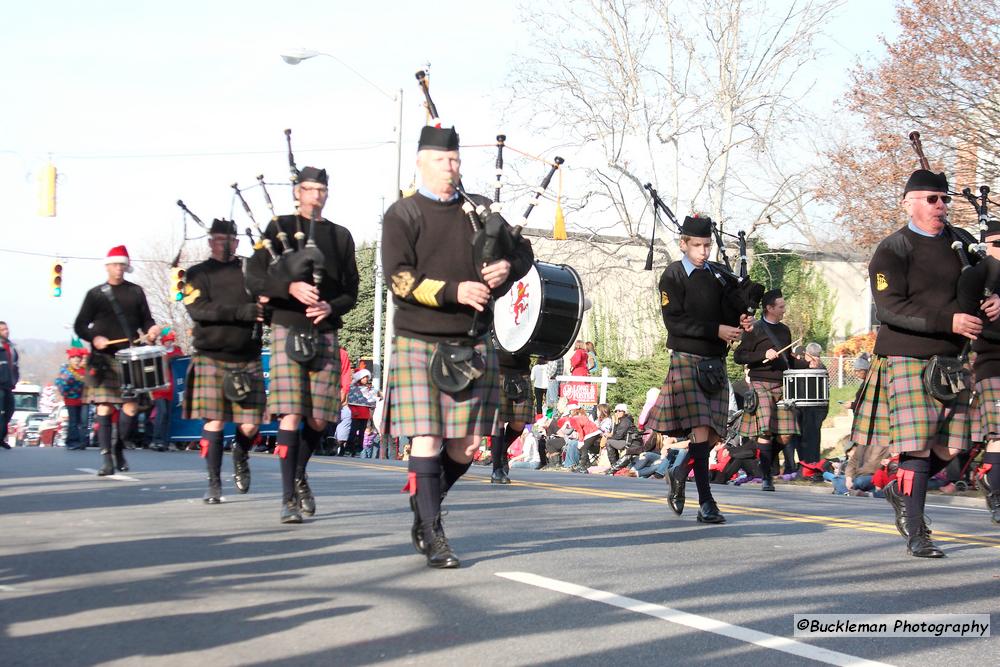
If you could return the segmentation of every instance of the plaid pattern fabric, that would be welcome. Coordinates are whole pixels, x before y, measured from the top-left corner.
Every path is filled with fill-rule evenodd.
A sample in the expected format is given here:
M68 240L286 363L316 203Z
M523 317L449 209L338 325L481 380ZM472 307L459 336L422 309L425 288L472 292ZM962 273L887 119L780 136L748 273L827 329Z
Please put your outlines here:
M84 393L82 399L84 403L95 404L123 404L127 402L122 395L122 378L120 366L113 355L104 355L95 351L88 358L86 364ZM104 368L103 377L99 382L94 382L93 367L95 360L98 364L98 369ZM136 399L128 399L132 401Z
M970 410L965 401L957 400L951 405L942 404L926 393L922 385L921 374L928 361L909 357L891 356L875 358L861 388L853 424L851 438L855 443L889 447L893 454L923 450L938 444L957 449L966 449L970 443Z
M231 362L216 360L203 355L195 355L191 360L187 375L183 409L183 419L194 419L218 420L240 424L263 424L267 398L265 391L262 364L259 358L245 362ZM234 403L225 397L223 389L223 377L226 372L248 372L252 379L252 391L241 403Z
M274 418L287 414L296 414L322 421L334 422L339 420L340 400L340 366L339 349L336 332L317 333L317 356L307 364L301 364L289 358L286 352L287 328L280 325L273 325L269 376L270 380L267 404L267 418Z
M777 404L783 399L782 383L765 382L753 380L751 385L757 395L758 407L754 414L744 412L740 425L739 434L746 437L765 437L773 435L796 435L800 433L798 425L798 410Z
M493 434L497 421L500 399L500 378L497 358L492 345L484 341L477 344L476 348L487 360L484 374L463 391L453 394L442 392L430 381L429 363L436 344L405 337L396 337L384 405L383 433L395 436L436 436L448 439L475 435L484 436Z
M508 399L501 386L498 425L513 422L533 423L534 419L534 415L531 392L532 390L529 373L515 373L522 378L522 381L527 389L527 393L524 399L516 402Z
M659 396L656 402L648 414L645 426L650 429L677 437L683 436L693 428L699 426L711 426L719 436L725 437L728 412L728 393L725 388L714 396L707 395L697 383L697 363L707 357L674 351L671 357L670 367Z
M976 391L978 395L978 399L972 409L971 422L971 442L981 443L1000 438L1000 377L991 377L979 381L976 385Z

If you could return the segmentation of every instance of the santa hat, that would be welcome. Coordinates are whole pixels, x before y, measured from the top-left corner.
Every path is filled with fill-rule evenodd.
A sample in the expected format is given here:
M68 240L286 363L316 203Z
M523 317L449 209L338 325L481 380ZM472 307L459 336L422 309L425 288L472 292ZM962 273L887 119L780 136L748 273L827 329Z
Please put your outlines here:
M114 247L109 250L105 263L106 264L114 264L112 263L124 264L127 272L131 272L132 268L130 264L130 258L127 249L124 245L120 245Z
M362 369L357 371L353 374L352 379L355 383L366 377L371 378L371 373L366 369Z

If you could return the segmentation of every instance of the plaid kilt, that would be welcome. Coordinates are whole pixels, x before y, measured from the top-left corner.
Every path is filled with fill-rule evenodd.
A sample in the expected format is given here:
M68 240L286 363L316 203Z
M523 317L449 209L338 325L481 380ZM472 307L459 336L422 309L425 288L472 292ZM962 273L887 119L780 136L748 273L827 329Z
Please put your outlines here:
M84 403L95 404L122 404L137 400L133 398L127 400L122 396L122 377L120 367L114 355L104 354L95 350L87 357L85 376L85 386L82 399ZM95 380L95 373L101 373L101 379ZM96 361L98 368L93 367Z
M777 404L783 397L782 383L767 382L752 380L751 385L757 395L758 403L757 410L753 413L744 412L740 425L739 434L745 437L762 437L774 435L798 435L800 432L798 424L798 410Z
M263 369L260 358L249 361L238 361L234 362L217 360L203 355L194 355L187 372L183 408L183 419L219 420L239 424L253 424L258 425L264 423L267 396L265 392ZM234 403L225 397L223 389L223 377L226 372L241 372L248 372L252 379L252 391L241 403Z
M287 414L293 414L328 422L339 421L340 401L340 364L337 332L317 333L318 343L316 357L307 364L301 364L289 358L286 351L288 328L280 325L273 325L269 374L270 381L267 403L267 418L275 418Z
M972 409L971 420L971 441L977 443L987 442L993 440L1000 439L1000 377L990 377L977 382L976 387L978 398Z
M532 423L534 419L534 414L531 382L529 373L501 371L501 385L498 426L512 422ZM502 389L502 376L510 374L519 376L528 391L523 400L515 402L509 399Z
M492 435L496 427L500 400L500 378L497 357L492 345L484 340L474 346L486 359L486 369L484 374L463 391L453 394L440 391L430 380L429 364L436 344L400 336L395 338L383 413L383 433L395 436L434 436L450 439L476 435L481 436Z
M939 444L956 449L965 449L970 445L970 413L968 405L963 401L956 401L951 405L942 404L926 393L922 385L921 374L929 360L897 356L877 356L873 361L859 393L851 434L852 442L863 445L888 446L893 454L923 450Z
M726 388L713 396L706 394L697 383L697 362L708 357L673 351L669 370L658 398L647 417L645 426L650 429L676 437L684 437L692 428L700 426L709 426L721 437L725 436L727 429L728 407L728 392Z

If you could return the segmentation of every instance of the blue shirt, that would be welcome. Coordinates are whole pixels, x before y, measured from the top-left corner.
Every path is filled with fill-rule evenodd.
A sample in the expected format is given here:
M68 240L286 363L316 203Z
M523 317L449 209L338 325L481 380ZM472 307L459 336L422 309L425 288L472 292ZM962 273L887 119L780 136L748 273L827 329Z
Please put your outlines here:
M932 234L927 232L923 230L918 227L910 220L907 225L910 230L919 235L926 237L936 237L940 236L945 232L943 230L937 234Z
M707 268L703 265L702 267L696 267L690 260L686 255L682 255L681 262L685 270L687 275L689 276L696 270L703 269Z
M450 198L446 199L442 199L424 186L420 186L418 189L418 193L429 199L433 201L444 202L448 202L453 201L459 197L458 192L454 192Z

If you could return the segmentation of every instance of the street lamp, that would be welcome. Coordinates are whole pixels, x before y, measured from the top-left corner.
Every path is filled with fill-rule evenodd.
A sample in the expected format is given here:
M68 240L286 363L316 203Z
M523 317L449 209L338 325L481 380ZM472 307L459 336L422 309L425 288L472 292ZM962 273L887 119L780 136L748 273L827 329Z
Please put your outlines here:
M396 159L393 202L400 197L401 189L401 180L403 97L403 88L398 89L395 95L388 93L347 63L332 54L309 49L299 48L288 50L280 54L283 61L290 65L296 65L305 60L320 56L331 58L360 78L385 97L398 104L398 119L396 137ZM372 353L374 382L377 388L381 388L383 376L382 351L383 274L381 260L381 226L382 222L380 217L378 225L375 250L376 254L375 296L376 306L374 316L373 349ZM385 303L387 320L391 329L391 319L392 302L391 298L386 298ZM391 350L388 329L385 348L386 370Z

